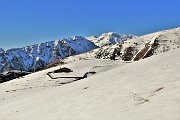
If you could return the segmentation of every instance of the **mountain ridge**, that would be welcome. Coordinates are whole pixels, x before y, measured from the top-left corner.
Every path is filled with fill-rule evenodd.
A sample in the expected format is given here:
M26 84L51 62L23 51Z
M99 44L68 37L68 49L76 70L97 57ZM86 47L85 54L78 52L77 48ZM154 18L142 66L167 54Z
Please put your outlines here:
M125 35L127 34L120 34L113 32L107 32L109 33L104 33L102 34L98 37L95 36L85 37L95 43L95 45L99 46L100 47L101 47L113 44L119 43L125 41L129 39L136 38L137 36L130 34Z
M122 60L129 61L133 60L137 61L137 60L152 56L153 55L168 51L174 49L179 48L180 46L180 27L176 28L152 33L135 38L124 41L120 43L114 44L116 45L107 46L100 48L93 53L95 58L102 59L117 59L115 58Z
M66 39L52 41L38 44L28 46L21 48L15 48L5 51L2 49L1 48L0 55L0 62L1 62L0 66L0 70L1 72L14 69L19 70L32 71L32 69L37 69L42 67L56 60L57 59L64 58L68 56L69 56L86 52L96 48L98 47L92 42L88 40L83 37L79 36L74 36L74 37Z
M33 71L35 71L44 67L48 64L49 64L59 59L62 59L66 57L79 54L84 53L102 46L94 45L96 44L92 41L84 37L80 36L73 36L73 37L65 39L58 40L46 42L44 43L36 44L20 48L14 48L6 50L6 51L1 48L0 49L0 73L5 71L14 70ZM122 35L122 36L116 33L104 33L103 35L109 34L106 38L111 38L112 41L114 41L112 39L121 39L125 40L129 38L127 37L126 39L126 35ZM108 43L114 44L118 42L119 41L113 42L107 41L110 42ZM104 47L106 43L102 43ZM117 36L112 36L115 35ZM106 40L101 40L104 41Z

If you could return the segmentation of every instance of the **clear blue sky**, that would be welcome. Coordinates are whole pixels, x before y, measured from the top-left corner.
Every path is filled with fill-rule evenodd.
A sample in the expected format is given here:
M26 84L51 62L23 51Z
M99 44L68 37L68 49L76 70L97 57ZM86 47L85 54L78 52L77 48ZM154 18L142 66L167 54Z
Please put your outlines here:
M179 0L0 0L0 48L5 48L3 49L22 47L29 45L52 40L69 37L75 35L88 36L95 35L97 36L105 32L113 32L129 34L141 35L157 31L176 27L180 26L180 4Z

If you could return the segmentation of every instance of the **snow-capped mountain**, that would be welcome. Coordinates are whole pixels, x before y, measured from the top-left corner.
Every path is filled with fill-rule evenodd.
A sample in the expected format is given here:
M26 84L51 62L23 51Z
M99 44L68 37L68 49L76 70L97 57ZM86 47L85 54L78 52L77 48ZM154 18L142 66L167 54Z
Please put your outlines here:
M9 70L19 70L32 71L36 69L41 68L50 63L58 59L67 57L68 56L74 55L86 52L96 48L98 47L92 42L88 40L83 37L79 36L74 36L74 37L66 39L59 40L42 43L24 47L22 48L8 49L10 50L4 51L1 47L0 52L0 72L3 72Z
M166 30L162 31L134 38L114 45L102 47L98 49L93 53L95 58L106 59L119 59L123 60L128 61L134 60L135 61L157 54L168 51L174 49L179 48L180 46L180 27L177 28L168 30Z
M118 59L128 61L134 60L135 61L157 54L171 50L180 47L180 27L174 29L166 30L146 35L138 37L133 35L122 35L111 32L105 33L98 37L93 36L84 38L80 36L75 36L71 38L53 41L33 45L20 48L11 49L4 51L1 47L0 52L0 73L6 71L10 70L14 70L33 71L44 67L50 63L58 60L58 59L91 51L91 52L87 53L86 57L90 56L97 59L113 59L111 60Z
M97 46L101 47L109 45L114 44L125 41L129 39L136 38L137 36L130 34L126 35L124 34L120 34L112 32L108 32L110 33L104 33L98 37L94 36L86 37L86 39L90 40L96 44Z

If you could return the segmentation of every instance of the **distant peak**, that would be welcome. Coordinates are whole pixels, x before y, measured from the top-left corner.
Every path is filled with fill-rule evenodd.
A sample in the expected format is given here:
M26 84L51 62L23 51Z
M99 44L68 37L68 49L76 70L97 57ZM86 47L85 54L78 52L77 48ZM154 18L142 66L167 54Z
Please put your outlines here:
M90 37L85 37L88 38L99 38L96 36L88 36Z
M75 36L71 37L71 39L75 40L82 39L86 39L84 37L80 36Z
M4 51L4 49L0 48L0 53L3 53Z
M120 34L113 32L107 32L109 33L104 33L100 36L120 36Z

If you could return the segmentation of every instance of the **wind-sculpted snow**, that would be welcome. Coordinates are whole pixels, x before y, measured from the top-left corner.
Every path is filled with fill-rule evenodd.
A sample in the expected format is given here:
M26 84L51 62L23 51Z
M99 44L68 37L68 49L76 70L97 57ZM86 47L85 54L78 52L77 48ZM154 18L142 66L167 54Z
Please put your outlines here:
M41 68L50 63L53 62L58 59L67 57L68 56L74 55L90 51L91 50L97 48L97 46L92 42L88 40L83 37L79 36L74 36L74 37L66 39L59 40L42 43L24 47L22 48L16 48L5 51L2 49L0 49L0 72L3 72L9 70L18 70L33 71L37 69Z

